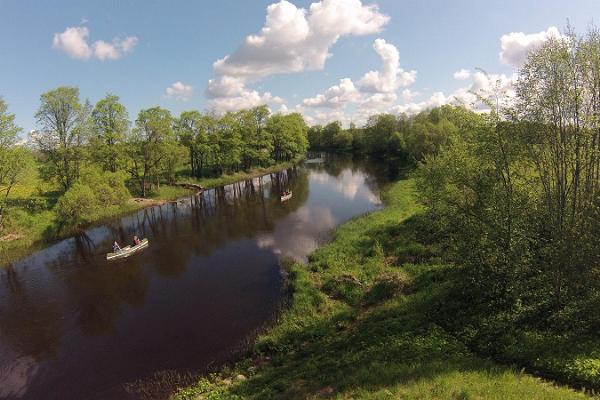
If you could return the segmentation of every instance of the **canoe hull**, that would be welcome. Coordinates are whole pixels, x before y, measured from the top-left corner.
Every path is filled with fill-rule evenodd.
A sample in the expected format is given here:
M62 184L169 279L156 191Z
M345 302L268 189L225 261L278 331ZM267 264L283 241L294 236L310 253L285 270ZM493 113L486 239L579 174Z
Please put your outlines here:
M289 193L285 195L280 197L281 198L281 202L284 202L290 199L291 199L292 195L292 194L291 190Z
M148 239L143 239L139 245L133 246L127 246L121 249L119 252L109 253L106 255L106 259L109 260L124 258L128 257L133 254L149 246Z

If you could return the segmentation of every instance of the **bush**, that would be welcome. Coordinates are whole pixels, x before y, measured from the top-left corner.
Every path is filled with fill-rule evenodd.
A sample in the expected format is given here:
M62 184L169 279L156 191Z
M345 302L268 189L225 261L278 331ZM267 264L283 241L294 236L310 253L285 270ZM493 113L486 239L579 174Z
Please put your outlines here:
M75 184L60 198L56 206L56 211L60 222L71 226L78 227L87 222L93 219L94 211L98 204L97 198L92 190L89 186L81 184Z
M355 277L346 273L344 275L328 279L323 286L323 291L335 299L343 301L351 305L355 305L359 303L363 295L363 284Z
M396 272L384 274L378 277L365 296L365 303L368 305L376 304L389 299L399 294L406 292L410 283L409 277L403 271L398 271Z

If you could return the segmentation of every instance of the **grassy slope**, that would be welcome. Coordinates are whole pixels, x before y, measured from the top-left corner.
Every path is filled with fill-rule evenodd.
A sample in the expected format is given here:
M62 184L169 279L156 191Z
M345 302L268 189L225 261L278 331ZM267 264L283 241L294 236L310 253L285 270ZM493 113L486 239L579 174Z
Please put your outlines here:
M291 308L283 313L277 325L258 338L250 357L229 369L201 380L193 387L182 389L174 396L179 399L288 398L316 398L321 397L375 399L564 399L587 398L584 394L562 387L558 387L508 367L498 365L474 355L457 339L431 320L428 315L445 284L444 272L448 267L436 264L436 259L426 255L432 251L415 241L414 221L420 210L414 203L412 182L402 181L393 185L386 193L386 209L349 221L337 230L333 242L314 253L308 265L295 264L289 267L291 287L293 291Z

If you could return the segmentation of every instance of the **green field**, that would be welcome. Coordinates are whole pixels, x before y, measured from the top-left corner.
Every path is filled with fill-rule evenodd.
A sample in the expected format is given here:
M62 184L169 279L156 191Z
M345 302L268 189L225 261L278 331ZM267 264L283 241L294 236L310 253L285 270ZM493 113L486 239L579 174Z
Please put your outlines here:
M424 245L419 239L420 207L415 203L412 181L399 181L385 192L386 207L382 210L351 220L336 231L332 242L316 251L307 264L287 264L291 304L274 326L258 338L246 359L229 368L200 380L196 385L180 390L174 397L178 399L297 399L326 397L345 399L584 399L587 395L565 387L561 387L522 372L519 368L501 365L474 354L461 340L431 318L452 281L447 278L452 268L442 263L435 244Z

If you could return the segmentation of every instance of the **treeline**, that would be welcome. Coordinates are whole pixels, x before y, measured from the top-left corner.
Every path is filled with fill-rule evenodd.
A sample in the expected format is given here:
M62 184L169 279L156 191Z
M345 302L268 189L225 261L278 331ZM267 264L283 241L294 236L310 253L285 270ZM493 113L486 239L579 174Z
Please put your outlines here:
M80 177L80 169L83 164L95 164L104 171L114 172L126 171L137 184L141 195L145 196L151 182L174 182L176 173L182 166L188 153L191 176L195 177L212 176L288 160L305 153L307 146L307 126L300 114L271 115L266 106L235 112L230 112L221 116L195 111L184 112L176 118L166 109L155 107L141 110L131 127L126 109L115 95L108 95L92 107L89 103L80 101L78 88L61 87L41 95L41 105L36 115L39 128L31 138L43 156L45 176L55 179L67 191Z
M377 158L415 163L422 160L426 155L436 153L440 147L446 145L450 137L478 118L477 114L463 107L456 107L447 105L411 116L407 115L380 114L371 116L363 127L358 127L352 123L348 129L343 129L341 123L335 121L323 126L317 125L308 129L308 138L311 150L315 150L339 152L351 152L359 154L367 154Z
M578 36L569 30L564 38L552 38L531 54L520 70L514 96L499 92L481 100L489 106L490 112L478 113L460 107L444 106L412 116L379 115L371 117L365 127L343 129L338 122L310 128L307 136L313 149L364 153L389 160L395 158L412 161L421 201L427 207L422 239L437 246L446 260L456 265L460 283L432 315L469 341L471 345L488 354L521 362L571 382L600 387L600 379L593 364L577 363L575 351L582 357L594 357L600 326L600 32L593 27L585 36ZM559 340L564 348L553 347Z
M439 307L437 318L468 341L471 347L491 356L520 363L554 378L586 387L600 388L597 351L600 322L600 34L594 29L581 38L570 32L567 39L550 39L538 50L532 53L520 70L515 97L507 100L501 92L489 101L492 111L476 118L450 136L437 153L425 156L417 171L418 188L427 211L430 240L441 244L447 257L460 269L460 284Z
M294 159L304 154L308 146L306 125L302 116L296 113L286 115L272 114L266 106L217 115L209 112L188 111L175 118L167 109L156 107L141 110L132 124L126 109L117 96L109 94L94 105L80 99L79 89L74 87L60 87L40 95L41 105L36 113L37 129L31 133L29 146L16 145L21 129L14 124L14 115L9 113L5 102L0 99L0 204L0 218L10 191L37 162L41 178L56 183L62 195L56 208L58 214L65 223L73 225L94 219L94 209L121 206L129 196L128 190L145 198L162 183L174 184L178 176L197 178L210 177L260 167Z

